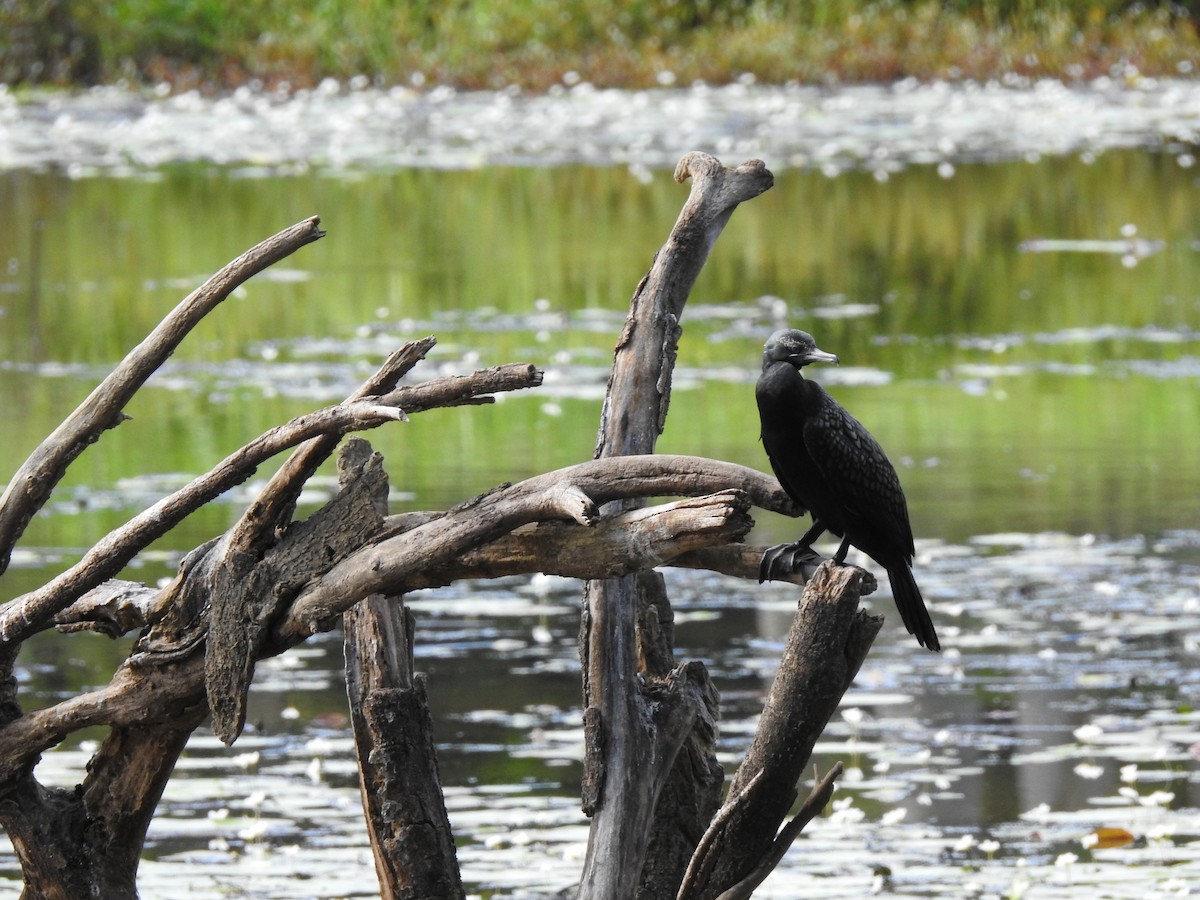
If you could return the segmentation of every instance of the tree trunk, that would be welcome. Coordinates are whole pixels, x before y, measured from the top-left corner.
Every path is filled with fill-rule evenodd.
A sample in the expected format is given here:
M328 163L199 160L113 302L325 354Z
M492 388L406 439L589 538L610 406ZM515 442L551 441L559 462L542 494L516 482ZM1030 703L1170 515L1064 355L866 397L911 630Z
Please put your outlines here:
M360 773L360 788L383 898L402 900L464 897L451 829L443 799L424 678L413 675L413 617L399 598L370 597L344 614L347 689Z
M589 583L585 591L581 641L586 741L583 808L592 820L580 892L580 900L616 900L635 897L642 875L660 792L669 777L680 747L704 708L707 675L690 666L675 671L651 700L648 690L639 689L637 639L637 577L631 576ZM628 318L618 342L602 412L596 458L652 453L665 421L684 304L710 250L737 205L771 188L774 176L757 160L730 171L709 155L689 153L676 168L676 181L692 178L692 189L667 242L634 293ZM687 768L711 778L712 763L693 764Z
M826 561L807 585L792 624L783 655L750 748L731 785L725 805L717 815L720 825L698 850L690 868L688 890L680 895L691 900L710 900L750 879L749 891L769 873L800 829L776 837L780 826L796 798L796 785L803 776L816 742L852 682L882 624L882 618L870 615L858 608L864 571ZM733 896L750 896L748 891Z

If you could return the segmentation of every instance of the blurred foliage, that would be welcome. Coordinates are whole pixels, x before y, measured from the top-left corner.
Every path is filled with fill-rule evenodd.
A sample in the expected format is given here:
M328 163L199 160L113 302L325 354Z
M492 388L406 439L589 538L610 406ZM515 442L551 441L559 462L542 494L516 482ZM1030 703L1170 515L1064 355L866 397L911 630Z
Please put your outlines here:
M326 77L368 76L382 83L445 83L471 88L515 85L536 90L577 78L601 85L632 87L703 80L720 84L749 74L764 82L885 80L901 77L989 78L1009 73L1077 79L1133 71L1151 75L1190 73L1200 61L1196 22L1200 0L1186 3L1062 0L861 0L854 2L783 0L623 0L603 5L577 0L452 0L436 3L429 0L281 0L0 0L0 80L9 83L83 84L124 78L136 83L229 87L252 81L302 88Z
M0 83L36 82L63 83L90 83L100 78L102 73L97 30L66 0L0 0Z

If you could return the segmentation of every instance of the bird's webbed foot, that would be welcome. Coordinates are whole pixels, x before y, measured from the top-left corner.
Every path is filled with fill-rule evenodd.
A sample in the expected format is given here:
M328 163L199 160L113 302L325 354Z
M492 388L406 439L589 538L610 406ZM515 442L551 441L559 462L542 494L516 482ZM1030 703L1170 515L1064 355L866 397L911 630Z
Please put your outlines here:
M789 575L801 570L806 581L825 559L802 540L769 548L764 553L759 565L759 584L771 580L786 580Z

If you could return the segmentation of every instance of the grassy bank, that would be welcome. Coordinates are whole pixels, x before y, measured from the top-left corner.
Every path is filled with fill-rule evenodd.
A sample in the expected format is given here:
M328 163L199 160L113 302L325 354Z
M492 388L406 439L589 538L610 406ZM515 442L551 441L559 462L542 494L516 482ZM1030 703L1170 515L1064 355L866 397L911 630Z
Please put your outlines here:
M1200 65L1199 5L1069 0L854 0L621 0L603 5L580 0L319 0L9 0L0 4L0 81L10 83L90 84L115 82L230 87L250 81L304 87L328 77L343 79L363 74L382 84L450 84L467 88L521 87L534 90L579 79L601 86L640 87L702 80L720 84L749 74L763 82L881 81L911 76L919 78L986 79L1010 73L1077 80L1104 74L1189 75Z

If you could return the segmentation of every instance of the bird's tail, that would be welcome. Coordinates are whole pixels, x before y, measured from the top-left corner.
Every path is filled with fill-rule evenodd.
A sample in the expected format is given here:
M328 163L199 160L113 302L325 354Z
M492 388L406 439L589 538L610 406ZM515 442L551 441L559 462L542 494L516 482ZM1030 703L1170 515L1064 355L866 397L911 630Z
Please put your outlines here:
M910 567L904 562L900 562L896 565L887 569L894 598L903 622L909 633L915 635L920 645L934 651L940 651L941 647L929 614Z

